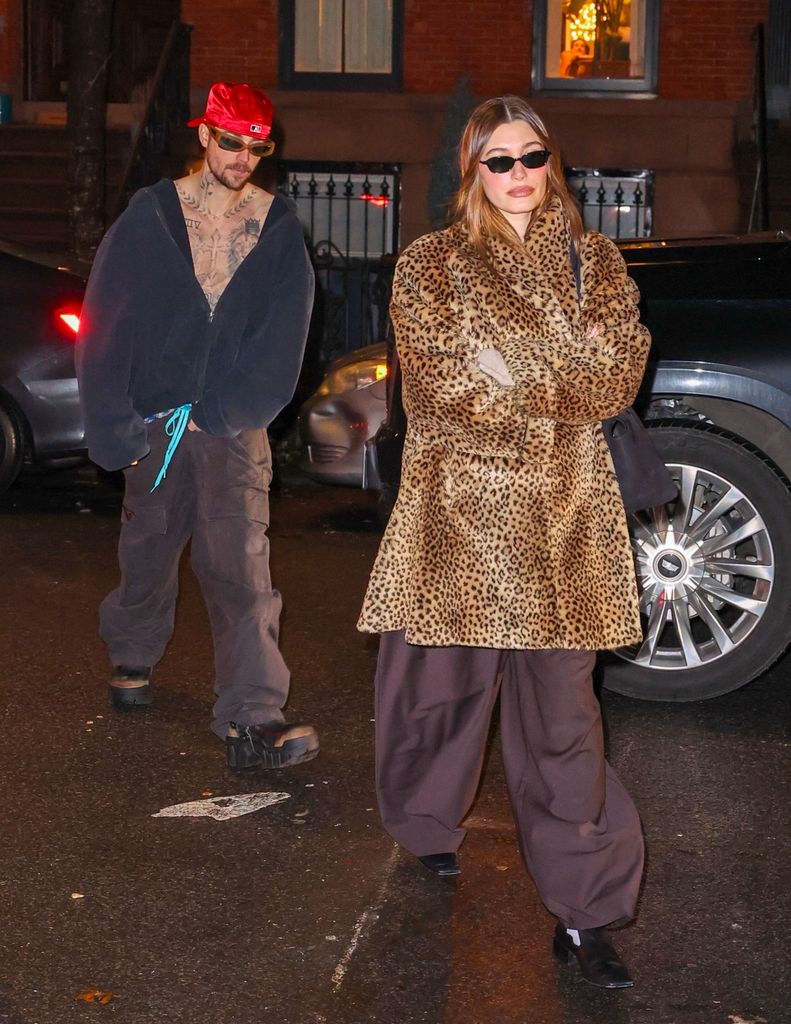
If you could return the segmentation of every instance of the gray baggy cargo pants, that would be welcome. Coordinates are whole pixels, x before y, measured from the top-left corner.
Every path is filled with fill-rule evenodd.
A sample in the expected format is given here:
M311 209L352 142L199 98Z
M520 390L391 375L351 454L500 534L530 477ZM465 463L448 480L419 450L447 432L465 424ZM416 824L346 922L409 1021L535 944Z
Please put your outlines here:
M623 923L634 916L643 868L643 840L639 817L630 797L605 759L600 709L590 682L595 654L585 651L547 650L502 650L467 647L421 647L407 644L402 631L381 635L376 680L376 753L378 801L384 826L397 842L418 856L457 850L467 832L461 826L477 790L491 717L499 689L503 761L523 857L546 907L567 926L580 929Z
M211 623L216 671L213 731L224 739L230 720L242 724L280 723L289 687L289 672L277 645L281 597L271 586L267 530L269 522L268 488L272 471L271 451L265 430L248 430L233 438L221 438L197 431L186 430L160 486L150 494L168 442L162 418L148 425L151 453L138 464L125 470L125 489L119 545L120 585L100 605L100 629L113 665L154 666L162 656L173 632L180 556L190 537L192 567L199 581Z

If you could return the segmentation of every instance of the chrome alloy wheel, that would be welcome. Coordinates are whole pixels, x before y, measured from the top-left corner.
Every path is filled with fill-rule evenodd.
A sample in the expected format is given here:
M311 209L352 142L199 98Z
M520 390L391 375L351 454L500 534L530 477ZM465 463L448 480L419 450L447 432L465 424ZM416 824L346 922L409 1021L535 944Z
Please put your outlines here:
M768 528L749 498L736 486L710 470L692 465L667 463L679 486L679 498L672 504L632 515L630 525L638 575L641 611L645 619L643 645L620 650L618 655L639 666L656 670L690 669L718 660L738 647L757 626L768 606L775 575L775 559Z

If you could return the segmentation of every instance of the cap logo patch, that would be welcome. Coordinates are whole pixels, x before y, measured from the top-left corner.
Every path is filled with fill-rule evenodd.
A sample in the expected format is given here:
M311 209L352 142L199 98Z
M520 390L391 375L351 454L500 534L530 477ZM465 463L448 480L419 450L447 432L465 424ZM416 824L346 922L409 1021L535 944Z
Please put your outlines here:
M208 124L227 131L267 138L271 130L274 112L271 101L264 92L244 83L218 82L213 84L209 90L204 113L188 122L189 126L193 127L202 124Z

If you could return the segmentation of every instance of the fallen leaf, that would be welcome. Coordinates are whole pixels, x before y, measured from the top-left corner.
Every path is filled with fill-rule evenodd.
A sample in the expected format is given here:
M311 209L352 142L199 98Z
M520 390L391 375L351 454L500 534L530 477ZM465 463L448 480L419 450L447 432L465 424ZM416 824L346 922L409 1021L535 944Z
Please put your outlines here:
M508 870L509 869L507 865L497 865L496 868L499 871L503 872Z
M107 992L89 987L74 997L74 1001L84 1001L88 1003L105 1005L110 1002L114 995L112 992Z

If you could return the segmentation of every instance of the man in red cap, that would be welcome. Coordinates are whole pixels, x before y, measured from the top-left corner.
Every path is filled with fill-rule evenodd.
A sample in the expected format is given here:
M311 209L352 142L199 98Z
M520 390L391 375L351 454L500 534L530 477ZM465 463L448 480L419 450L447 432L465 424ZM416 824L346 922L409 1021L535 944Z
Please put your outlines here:
M104 238L94 261L83 308L76 360L91 459L107 470L124 469L125 489L119 551L121 584L101 603L100 628L113 668L109 694L117 709L143 708L152 702L150 676L172 636L180 554L191 537L191 558L208 609L214 642L216 677L213 731L224 740L231 768L280 767L312 759L320 747L311 725L286 725L282 711L289 691L289 673L277 646L281 597L271 586L268 558L268 485L273 471L266 427L293 396L303 355L313 300L313 276L300 225L284 198L251 185L250 177L261 159L272 154L273 105L263 92L247 84L220 82L211 87L204 113L194 120L205 156L200 168L188 176L141 189Z

